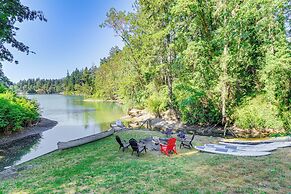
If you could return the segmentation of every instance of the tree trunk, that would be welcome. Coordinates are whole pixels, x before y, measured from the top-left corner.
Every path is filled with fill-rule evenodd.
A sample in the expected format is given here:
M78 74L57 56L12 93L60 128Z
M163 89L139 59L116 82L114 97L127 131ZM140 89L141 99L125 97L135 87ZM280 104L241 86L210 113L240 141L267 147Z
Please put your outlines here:
M169 102L169 106L172 111L174 111L174 112L176 119L179 119L179 116L178 111L175 105L175 100L173 92L173 74L172 65L175 57L175 53L173 53L169 47L169 46L171 42L171 38L170 33L167 37L167 43L166 48L168 48L168 56L166 62L167 60L167 67L166 71L167 83L168 92Z
M174 109L173 104L173 97L172 82L172 76L170 71L170 69L168 73L167 71L167 82L168 92L169 100L170 108L173 109Z
M227 84L228 78L227 70L228 62L228 35L226 31L224 34L224 48L222 58L222 62L221 66L222 72L222 77L221 81L222 81L221 95L222 111L221 109L222 117L222 124L225 125L225 133L226 131L227 120L226 105L226 101L228 94ZM226 29L227 23L227 18L224 14L224 26ZM224 1L224 9L226 9L226 1ZM227 11L225 10L224 10L225 12Z
M227 61L228 53L228 46L229 45L225 44L223 53L222 68L222 74L223 72L222 79L222 83L221 94L222 110L221 109L222 115L222 124L226 124L227 117L226 110L226 100L228 91L227 90L227 67L228 59Z

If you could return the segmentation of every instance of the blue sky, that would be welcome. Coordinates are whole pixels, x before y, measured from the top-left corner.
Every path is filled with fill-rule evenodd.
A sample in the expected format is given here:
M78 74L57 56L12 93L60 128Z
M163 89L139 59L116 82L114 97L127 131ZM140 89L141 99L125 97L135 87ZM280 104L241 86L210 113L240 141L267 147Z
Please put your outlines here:
M11 81L16 82L23 79L34 78L63 78L66 74L67 70L71 71L77 68L81 68L95 64L98 65L100 58L107 56L111 47L116 45L122 47L123 44L119 37L116 37L112 29L102 29L98 26L106 19L106 13L112 6L119 10L131 11L133 0L21 0L23 4L28 6L33 10L39 10L43 11L45 16L49 22L31 21L27 21L16 25L21 28L17 33L16 38L29 46L32 51L37 53L28 55L12 49L15 60L19 61L18 65L11 63L4 62L3 67L4 73Z

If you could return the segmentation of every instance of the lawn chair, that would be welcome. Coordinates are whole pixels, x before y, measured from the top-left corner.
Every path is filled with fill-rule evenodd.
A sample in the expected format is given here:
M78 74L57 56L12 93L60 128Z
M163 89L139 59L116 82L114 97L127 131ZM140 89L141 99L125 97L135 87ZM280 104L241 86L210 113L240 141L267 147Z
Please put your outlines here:
M177 154L176 147L176 138L170 138L169 140L168 138L167 144L164 144L160 143L160 150L161 152L167 154L165 155L169 156L169 152L173 152L172 151L176 154Z
M113 130L114 128L114 131L119 131L128 129L126 127L122 122L123 121L117 120L114 124L110 124L110 126Z
M185 147L185 148L189 148L190 149L194 147L192 144L193 141L195 136L195 135L194 131L192 137L190 140L184 139L181 140L180 148Z
M123 142L118 135L117 137L116 135L116 140L120 146L119 149L120 150L122 148L123 153L125 149L129 147L130 144L123 140Z
M182 131L178 131L180 132L177 134L177 138L178 137L182 140L184 140L186 138L186 134Z
M132 152L132 156L134 152L137 152L137 156L139 157L141 152L145 151L146 153L146 148L145 144L138 144L136 140L132 138L132 139L129 140L129 143L133 151Z
M161 132L167 136L167 137L171 137L172 134L174 134L173 131L173 129L169 128L167 129L165 130L167 131L163 131Z

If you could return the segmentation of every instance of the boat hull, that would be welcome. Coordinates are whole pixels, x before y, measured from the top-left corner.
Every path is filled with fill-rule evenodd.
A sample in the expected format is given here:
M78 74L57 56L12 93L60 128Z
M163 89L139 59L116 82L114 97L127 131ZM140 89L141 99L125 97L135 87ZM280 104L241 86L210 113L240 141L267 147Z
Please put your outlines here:
M89 136L73 140L66 142L58 142L57 145L59 150L67 149L70 148L78 146L85 144L102 139L107 137L113 135L114 131L112 128L111 130L103 132Z
M247 140L231 139L224 139L221 141L227 143L240 144L252 144L254 145L264 143L282 142L286 142L291 141L291 136L287 136L285 137L281 137L267 138L263 140Z
M196 149L202 152L205 152L217 154L221 154L237 156L257 157L262 156L270 155L272 153L270 152L264 152L246 151L233 149L215 148L204 146L195 146L195 150Z

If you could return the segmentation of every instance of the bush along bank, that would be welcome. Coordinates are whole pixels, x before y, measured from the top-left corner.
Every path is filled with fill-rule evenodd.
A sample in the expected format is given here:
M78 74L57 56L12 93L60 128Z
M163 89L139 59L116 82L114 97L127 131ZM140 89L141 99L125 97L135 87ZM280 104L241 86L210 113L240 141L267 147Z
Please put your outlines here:
M18 131L35 123L39 120L40 115L38 111L39 109L37 103L24 97L17 96L16 94L4 86L0 84L0 134L10 134L14 132Z

